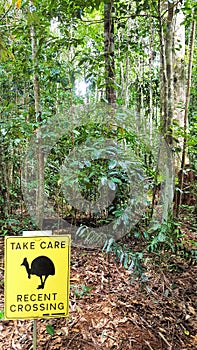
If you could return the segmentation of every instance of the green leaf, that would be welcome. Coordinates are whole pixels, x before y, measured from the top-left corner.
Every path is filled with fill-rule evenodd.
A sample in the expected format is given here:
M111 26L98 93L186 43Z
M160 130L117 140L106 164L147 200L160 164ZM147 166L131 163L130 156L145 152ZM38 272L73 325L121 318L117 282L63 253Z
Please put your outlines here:
M108 167L110 170L116 167L117 163L117 161L115 160L111 160L109 163Z
M106 253L109 253L111 250L111 248L114 242L115 242L114 238L111 237L108 242L106 250Z
M103 177L102 176L101 181L102 186L106 185L108 181L107 178L108 177Z
M54 327L48 324L47 326L46 324L46 330L49 335L53 336L55 332L54 331Z
M112 179L111 177L111 181L113 181L113 183L117 183L122 184L122 181L118 178L113 177Z
M113 181L109 180L111 181L108 181L108 185L111 190L114 191L116 190L116 185Z
M77 236L82 237L83 237L83 234L86 233L87 233L88 227L84 225L85 226L80 226L77 231L76 234Z
M185 335L189 336L189 334L190 334L188 330L185 329L184 332Z
M0 319L4 319L4 310L0 310Z

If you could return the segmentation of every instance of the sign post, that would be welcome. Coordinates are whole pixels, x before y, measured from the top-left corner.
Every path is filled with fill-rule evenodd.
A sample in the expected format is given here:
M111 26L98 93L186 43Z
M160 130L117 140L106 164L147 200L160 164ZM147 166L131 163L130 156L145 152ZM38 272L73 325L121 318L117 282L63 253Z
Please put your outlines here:
M23 231L23 236L31 237L36 236L51 236L52 234L52 230L48 231L44 230L46 231ZM36 350L37 346L37 319L33 319L33 350Z
M65 236L48 236L26 237L6 237L5 242L5 319L27 319L68 317L69 309L69 282L70 260L70 235Z

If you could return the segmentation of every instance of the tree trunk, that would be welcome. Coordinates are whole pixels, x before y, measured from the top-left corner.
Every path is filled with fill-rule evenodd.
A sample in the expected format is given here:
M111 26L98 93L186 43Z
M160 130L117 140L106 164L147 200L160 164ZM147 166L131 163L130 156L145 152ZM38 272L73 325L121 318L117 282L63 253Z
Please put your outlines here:
M174 114L174 85L173 64L173 24L174 8L174 4L172 1L168 1L168 13L166 31L166 45L165 49L166 59L166 65L168 93L168 100L166 104L167 104L167 112L166 117L164 120L164 131L166 135L167 142L171 145L172 143L172 122Z
M182 201L183 185L184 175L185 165L187 157L187 140L188 134L187 136L188 130L188 115L190 96L191 83L192 73L193 55L194 51L195 36L196 30L196 22L194 19L192 22L191 33L189 49L189 62L188 66L187 83L185 102L185 106L183 122L184 134L183 142L182 155L180 172L179 181L179 187L180 191L177 192L176 205L176 215L178 218L179 214L179 211L180 205Z
M184 20L184 15L180 8L179 11L176 15L175 21L174 38L174 97L174 103L175 107L174 112L174 117L178 124L178 128L180 127L184 130L184 118L185 102L186 98L185 93L185 61L184 63L185 55L185 26L182 24ZM177 142L176 146L178 151L180 152L176 152L175 159L175 167L177 174L181 167L181 151L183 148L183 137L178 136L180 137L176 137Z
M167 72L165 44L164 31L162 19L162 11L161 0L158 0L158 8L159 28L160 48L161 52L160 63L160 108L161 120L162 128L165 134L166 126L167 115L168 105L168 85Z
M125 66L126 70L125 77L125 107L129 108L130 97L129 90L131 83L129 77L129 73L131 69L130 64L130 55L128 54L126 57L126 61ZM130 36L131 28L131 23L132 23L130 18L129 18L127 23L127 33L128 37ZM131 53L130 52L130 45L128 42L128 53ZM129 12L129 9L128 10Z
M174 2L168 0L167 7L163 9L167 14L167 18L164 18L162 11L162 5L167 5L158 0L159 30L161 53L160 75L161 107L161 121L162 131L166 142L169 147L169 157L165 159L165 162L163 170L163 174L165 177L165 184L163 194L163 204L164 202L162 217L162 221L167 221L170 212L172 212L173 206L173 170L174 166L171 160L172 136L172 122L174 114L174 82L173 59L173 36Z
M36 207L36 219L38 227L42 230L43 222L44 197L44 156L42 150L42 137L39 131L37 134L37 160L36 165L37 169L37 184ZM35 32L35 28L34 24L31 24L30 29L31 45L32 49L33 75L34 100L36 122L40 122L40 117L39 86L39 78L37 72L37 67L38 63L37 60L36 39ZM34 11L33 1L30 1L29 6L30 4L30 11Z
M109 2L104 4L104 44L105 66L105 70L106 92L106 99L108 104L115 110L116 108L116 101L115 80L115 70L114 49L114 24L113 11L114 7L113 4L113 0L109 1Z
M150 143L152 146L152 140L153 122L153 90L152 77L153 69L152 64L152 60L153 48L152 48L154 40L154 34L152 24L150 20L151 34L151 36L149 46L149 82L150 86L149 99L149 127Z

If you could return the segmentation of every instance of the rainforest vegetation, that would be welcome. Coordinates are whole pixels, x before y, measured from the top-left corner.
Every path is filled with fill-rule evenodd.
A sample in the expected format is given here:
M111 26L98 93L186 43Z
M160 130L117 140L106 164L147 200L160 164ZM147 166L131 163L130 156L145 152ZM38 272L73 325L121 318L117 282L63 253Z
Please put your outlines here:
M197 181L197 36L196 32L197 4L195 0L88 0L69 1L65 0L1 0L0 7L0 234L3 242L5 236L21 235L26 230L52 230L54 234L71 234L73 245L78 250L74 252L73 271L85 258L87 251L92 250L92 260L96 265L95 250L103 264L102 287L107 275L108 289L112 289L115 268L112 261L121 265L132 285L139 282L138 289L142 283L146 291L150 293L149 277L154 275L150 268L150 261L156 268L159 279L164 269L176 271L184 265L194 268L197 257ZM195 349L194 325L183 326L183 338L174 336L176 329L167 337L160 323L160 344L156 340L152 348L150 339L138 347L137 342L119 345L107 343L102 349ZM91 291L92 276L87 284L71 288L74 298L84 299ZM88 342L81 343L80 349L94 349ZM196 304L192 304L190 312L194 316ZM170 293L171 289L166 287L163 294ZM190 346L186 339L191 333ZM76 348L71 335L70 344ZM41 348L50 348L45 344Z

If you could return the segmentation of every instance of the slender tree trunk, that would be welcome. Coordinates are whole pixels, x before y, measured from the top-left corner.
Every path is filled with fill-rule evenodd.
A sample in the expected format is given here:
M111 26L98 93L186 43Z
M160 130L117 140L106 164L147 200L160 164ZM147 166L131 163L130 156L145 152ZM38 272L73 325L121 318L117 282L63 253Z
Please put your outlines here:
M120 96L121 94L121 99L124 100L125 92L125 83L124 66L124 61L121 60L121 47L122 35L121 31L118 31L118 51L119 67L119 79L118 83L120 87L121 85L121 89Z
M177 122L178 126L184 129L185 99L186 99L185 90L186 85L185 66L185 27L183 23L184 21L184 15L180 8L178 8L179 12L178 11L175 18L174 33L174 108L174 118ZM177 142L176 145L177 149L180 149L180 152L176 152L175 157L175 170L177 174L181 167L181 151L183 148L183 137L176 137Z
M193 19L192 24L191 30L190 45L188 71L187 77L187 81L186 96L185 100L184 121L184 133L183 146L181 163L180 182L179 184L180 190L178 193L176 204L176 212L177 218L179 214L179 210L181 202L183 189L183 184L184 174L185 162L187 154L187 150L188 126L188 115L190 96L191 83L192 77L192 73L193 57L195 40L196 28L196 21L194 20Z
M166 62L165 47L165 42L163 25L162 18L162 11L161 0L158 0L158 8L159 28L160 48L161 52L160 63L160 103L161 101L160 110L162 126L165 134L167 116L168 104L167 106L168 96L168 89L167 68Z
M130 62L130 58L129 55L127 55L126 60L126 70L125 85L126 85L125 90L125 107L129 107L129 102L130 98L129 93L129 89L130 85L129 80Z
M153 30L151 21L150 20L151 34L151 38L149 46L149 82L150 86L149 101L149 130L150 140L150 144L152 144L152 138L153 120L153 94L152 77L152 70L153 72L152 62L153 48L152 48L154 40L153 35Z
M6 158L6 151L4 142L2 142L2 144L0 147L0 160L2 169L1 174L1 195L3 200L2 207L2 211L1 213L3 218L7 218L9 216L10 212L10 191L9 174L8 170L9 166L9 164Z
M130 96L129 91L130 85L131 85L129 77L130 67L130 58L129 53L126 57L126 65L125 82L125 107L129 107ZM131 27L131 20L129 17L128 22L127 32L128 36L130 35ZM128 52L130 52L130 44L128 44ZM129 9L128 10L129 12Z
M116 108L116 101L115 80L115 69L114 48L114 24L113 11L114 9L113 0L110 1L104 4L104 45L105 65L105 69L106 91L106 99L109 105L115 110Z
M43 223L44 196L44 156L42 150L42 139L40 134L38 131L37 136L37 146L38 144L37 153L37 185L36 208L36 217L37 223L39 228L42 229ZM30 28L30 32L32 52L33 72L34 70L33 77L34 99L36 122L40 122L40 106L39 85L39 78L37 72L37 67L38 65L37 58L36 41L35 28L34 24L31 24ZM32 2L31 0L29 4L30 6L30 11L34 11L34 7Z
M174 1L168 1L167 4L162 2L159 0L158 3L159 29L160 42L161 54L160 77L161 105L161 124L164 137L166 142L169 147L169 152L172 146L172 122L174 114L174 86L173 57L173 37ZM165 177L165 184L163 192L163 209L162 220L167 222L170 211L172 213L173 205L173 170L174 166L169 153L169 155L169 157L165 157L163 170L163 174ZM164 18L163 14L163 13L167 13L167 17ZM162 6L164 6L163 10ZM162 13L162 9L164 12Z
M166 69L167 75L168 87L167 116L166 114L167 119L164 120L164 130L166 134L166 138L171 146L172 142L172 122L174 114L174 85L173 64L173 26L174 6L174 2L170 1L168 1L168 13L166 31L166 46L165 50L166 58Z

